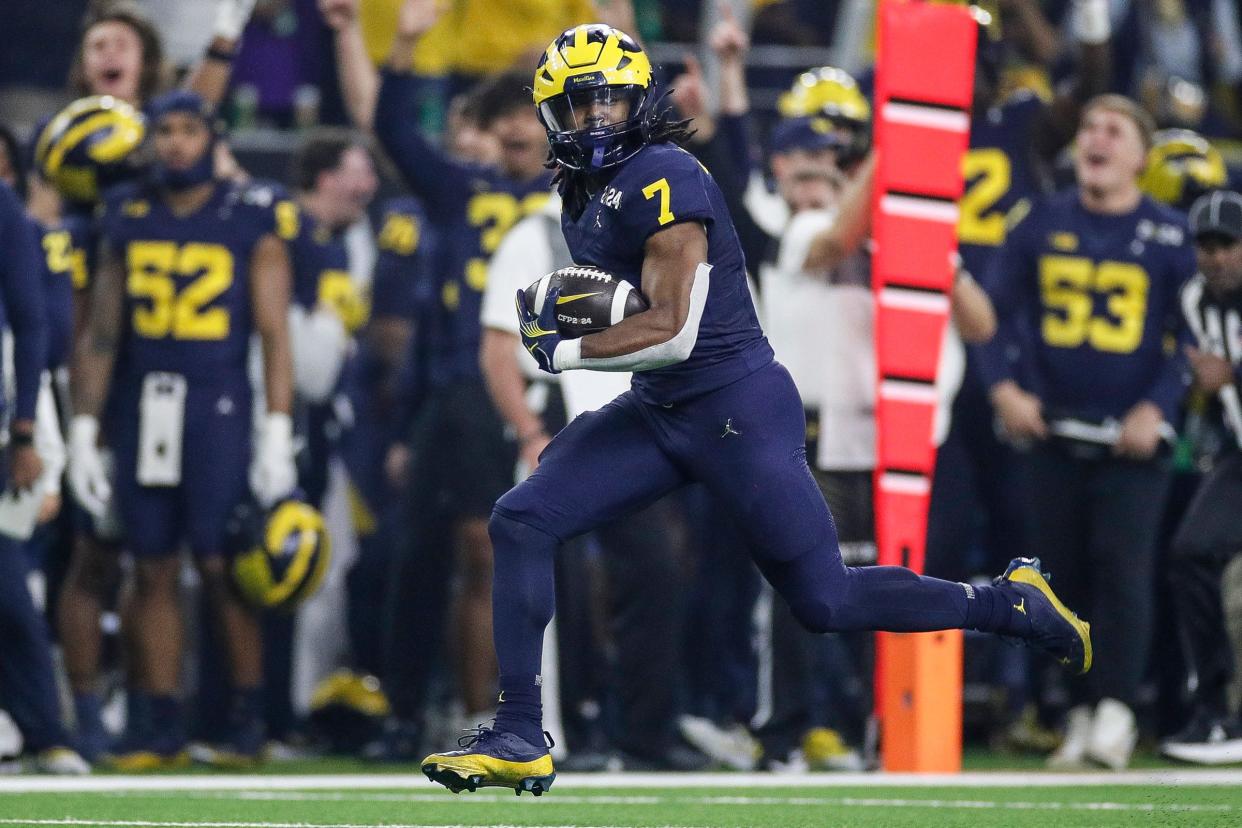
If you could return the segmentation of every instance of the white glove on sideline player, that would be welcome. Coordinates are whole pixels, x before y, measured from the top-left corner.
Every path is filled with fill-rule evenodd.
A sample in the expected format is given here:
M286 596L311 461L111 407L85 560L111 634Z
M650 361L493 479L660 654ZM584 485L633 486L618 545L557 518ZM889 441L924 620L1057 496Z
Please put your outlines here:
M112 492L103 458L97 443L99 428L98 419L89 415L76 415L71 421L69 435L68 477L72 493L81 506L89 513L98 518L102 518L107 511Z
M287 414L269 411L261 424L249 474L250 483L253 494L264 509L268 508L293 491L297 484L297 474L294 459L291 417Z

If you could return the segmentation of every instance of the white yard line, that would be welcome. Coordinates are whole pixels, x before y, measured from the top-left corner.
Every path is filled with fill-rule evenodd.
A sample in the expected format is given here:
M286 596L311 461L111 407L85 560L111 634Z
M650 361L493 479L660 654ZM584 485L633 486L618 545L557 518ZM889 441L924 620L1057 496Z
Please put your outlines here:
M171 798L196 800L307 802L383 802L417 804L489 805L520 802L546 808L555 805L619 805L646 806L655 805L820 807L882 807L960 809L1128 811L1141 812L1194 812L1227 813L1242 809L1228 804L1081 802L890 798L876 797L790 797L756 796L602 795L548 794L548 799L520 798L488 792L448 799L442 794L412 794L375 792L235 791L231 792L118 792L112 795L119 797Z
M64 818L60 819L26 819L0 818L0 825L37 826L91 826L97 828L376 828L374 823L327 823L281 822L214 821L105 820ZM450 824L436 823L426 824L382 823L383 828L479 828L474 824ZM549 826L510 825L498 824L487 828L619 828L615 826L581 826L577 825ZM696 828L693 826L665 826L662 828Z
M993 788L1136 786L1242 786L1242 769L1180 769L1118 772L1054 773L973 772L957 774L817 773L794 775L734 773L657 773L557 774L556 789L641 788L670 789L725 787L732 788L836 788L840 787ZM0 777L0 793L196 790L373 790L428 789L431 784L422 774L353 774L349 775L252 775L47 777L33 776Z

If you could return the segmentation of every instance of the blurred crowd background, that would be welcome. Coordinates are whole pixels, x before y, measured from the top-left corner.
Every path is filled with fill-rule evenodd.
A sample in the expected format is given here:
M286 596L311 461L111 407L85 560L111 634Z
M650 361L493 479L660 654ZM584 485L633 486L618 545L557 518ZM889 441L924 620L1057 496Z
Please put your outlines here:
M523 91L545 46L564 28L598 19L632 32L648 51L677 108L698 129L690 147L729 192L764 317L767 294L798 212L816 210L829 225L866 203L876 9L874 0L451 0L439 4L382 0L257 0L239 38L220 40L218 0L6 0L0 32L0 175L34 198L31 148L45 119L82 94L105 91L125 67L83 79L83 39L100 20L145 20L142 100L182 82L205 62L228 68L217 109L228 151L216 174L282 185L347 253L334 309L346 334L338 369L315 394L300 387L301 487L324 514L333 552L323 588L294 612L264 620L263 737L229 732L229 700L193 566L178 575L179 610L192 633L177 692L182 740L147 739L158 767L188 744L232 741L233 750L195 756L277 760L329 753L412 762L489 716L496 676L490 649L490 550L484 526L495 488L530 470L549 435L602 391L563 388L516 361L509 289L486 299L488 280L524 285L561 262L553 208L512 198L497 218L461 212L481 165L513 180L539 179L545 146L521 143L534 119ZM730 525L702 492L689 490L610 530L570 543L558 564L558 606L545 704L567 769L857 769L875 763L870 635L805 636L762 583ZM1027 197L1073 183L1069 146L1083 89L1135 99L1163 131L1165 153L1143 178L1150 194L1184 212L1197 194L1237 185L1242 172L1242 16L1233 0L1106 0L1104 39L1075 23L1079 0L997 0L981 3L981 41L995 86L976 102L975 125L1000 125L992 142L1030 170ZM65 612L66 586L91 577L72 566L74 522L51 518L31 542L4 546L0 555L21 555L54 654L63 738L25 739L44 771L81 769L46 751L67 748L91 762L106 761L137 717L133 617L124 612L133 579L121 535L114 568L89 586L100 611L85 623L100 640L81 668L63 658L84 623ZM1000 439L986 391L964 351L944 395L943 451L933 491L927 572L966 581L994 576L1009 558L1028 551L1025 527L1034 520L1021 451ZM1188 396L1161 467L1172 475L1150 550L1152 575L1128 597L1152 609L1151 630L1117 645L1138 652L1142 677L1124 705L1144 746L1184 732L1203 708L1201 663L1185 644L1170 583L1172 534L1203 477L1234 443L1202 394ZM968 633L964 717L967 745L1081 763L1062 742L1086 698L1026 650ZM875 562L870 503L874 390L864 387L847 415L813 410L808 440L852 565ZM839 314L777 345L782 361L833 364L870 382L869 286L863 229L833 261ZM1059 131L998 115L1011 101L1036 99L1071 123ZM451 273L454 234L472 222L491 260ZM12 708L24 675L0 670L0 707ZM24 744L11 720L0 731L0 755L18 756ZM1213 655L1226 664L1220 692L1229 691L1231 646L1222 626ZM1097 761L1124 768L1134 744ZM1228 710L1213 702L1211 723L1230 722ZM816 226L797 229L803 256ZM1003 216L1000 191L982 208ZM397 97L391 73L411 81ZM420 167L449 177L432 184ZM392 55L402 37L414 48Z

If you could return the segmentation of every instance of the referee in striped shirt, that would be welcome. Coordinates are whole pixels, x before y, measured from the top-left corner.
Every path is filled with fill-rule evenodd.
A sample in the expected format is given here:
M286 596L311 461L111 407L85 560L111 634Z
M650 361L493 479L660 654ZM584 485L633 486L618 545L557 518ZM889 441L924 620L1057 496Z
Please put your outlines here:
M1183 312L1197 343L1187 349L1196 388L1214 401L1210 410L1214 424L1228 432L1223 448L1196 493L1173 539L1174 565L1169 570L1179 622L1185 631L1196 676L1196 709L1188 725L1161 746L1166 755L1186 761L1208 764L1242 761L1242 722L1228 711L1226 690L1234 674L1233 656L1226 637L1222 600L1222 574L1231 560L1242 557L1242 522L1237 519L1237 508L1242 502L1242 407L1238 398L1242 375L1242 195L1232 191L1218 191L1201 197L1192 205L1189 217L1200 271L1184 287L1181 295Z

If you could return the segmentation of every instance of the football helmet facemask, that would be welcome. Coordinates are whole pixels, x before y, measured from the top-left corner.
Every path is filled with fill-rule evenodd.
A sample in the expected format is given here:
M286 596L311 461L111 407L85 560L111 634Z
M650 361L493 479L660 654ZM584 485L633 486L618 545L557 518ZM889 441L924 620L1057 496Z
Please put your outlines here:
M533 81L533 98L540 119L547 131L553 160L570 170L597 170L623 163L646 144L658 116L650 62L641 47L629 35L605 24L585 24L565 31L548 46L538 64Z

